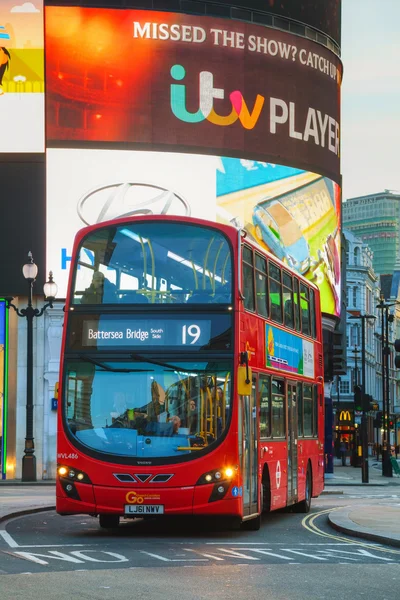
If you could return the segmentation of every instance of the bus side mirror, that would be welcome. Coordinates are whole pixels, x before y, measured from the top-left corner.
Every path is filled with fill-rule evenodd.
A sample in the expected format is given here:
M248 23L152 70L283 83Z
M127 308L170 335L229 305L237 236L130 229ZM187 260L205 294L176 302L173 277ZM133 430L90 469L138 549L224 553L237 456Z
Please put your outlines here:
M241 396L250 396L251 392L251 388L252 374L251 369L249 366L249 356L247 352L240 352L240 367L238 367L237 375L238 377L238 393Z
M237 387L239 395L250 395L252 390L252 375L251 368L247 366L239 366L237 370L237 379L238 385Z

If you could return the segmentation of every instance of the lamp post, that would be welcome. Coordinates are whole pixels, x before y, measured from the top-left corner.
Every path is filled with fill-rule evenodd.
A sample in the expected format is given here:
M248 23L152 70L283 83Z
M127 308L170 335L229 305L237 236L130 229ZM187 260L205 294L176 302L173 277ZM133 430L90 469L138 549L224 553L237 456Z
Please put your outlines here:
M362 335L361 357L362 379L361 393L362 395L362 415L361 430L362 452L362 483L369 483L368 450L368 426L366 410L366 378L365 335L365 321L375 319L375 315L366 314L362 315L359 311L347 311L351 313L350 319L360 319L362 327L361 329Z
M40 310L32 306L32 299L33 285L36 279L38 272L38 268L33 260L32 253L29 251L28 256L29 262L24 265L22 269L24 276L28 283L28 304L26 308L20 310L12 303L13 297L7 298L7 308L12 307L19 317L25 317L27 320L27 369L26 392L26 430L24 454L22 461L22 481L36 481L36 458L34 452L33 423L33 318L42 316L46 308L53 308L53 302L56 296L58 288L53 279L52 272L50 271L48 280L44 285L43 289L45 297L48 301Z
M390 409L390 384L389 361L390 357L389 336L389 322L393 321L393 316L388 314L389 308L395 305L395 303L385 303L383 295L380 296L380 303L376 306L381 311L381 329L382 351L382 402L383 424L382 455L382 475L388 477L393 477L392 466L390 459L391 455L389 448L390 442L390 429L389 425Z
M353 411L353 422L354 426L353 437L352 460L353 467L359 467L360 465L358 459L357 453L358 441L358 431L356 422L355 417L355 411ZM358 357L360 350L356 344L352 352L354 356L355 365L354 368L354 380L353 391L355 392L356 388L359 384L358 367Z

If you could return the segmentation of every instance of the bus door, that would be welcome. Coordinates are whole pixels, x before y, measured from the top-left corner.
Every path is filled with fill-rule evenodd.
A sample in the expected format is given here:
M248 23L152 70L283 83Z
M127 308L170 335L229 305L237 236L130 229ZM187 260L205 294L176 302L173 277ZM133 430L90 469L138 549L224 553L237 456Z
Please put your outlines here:
M295 504L298 500L298 428L297 405L297 384L295 383L288 382L287 388L288 402L288 470L287 505Z
M258 452L257 433L258 429L257 416L257 403L256 399L257 389L257 382L255 377L253 377L252 384L252 391L251 395L245 396L240 396L241 405L240 409L239 426L239 437L241 460L241 467L243 486L243 516L258 514Z

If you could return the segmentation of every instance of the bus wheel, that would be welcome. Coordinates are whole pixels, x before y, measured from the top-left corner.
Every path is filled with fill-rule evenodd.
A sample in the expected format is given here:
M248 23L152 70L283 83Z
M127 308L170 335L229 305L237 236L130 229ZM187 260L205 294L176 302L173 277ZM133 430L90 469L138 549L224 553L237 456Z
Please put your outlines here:
M269 473L267 468L265 468L265 473L263 473L261 496L261 508L262 512L266 513L270 512L271 500L271 495L270 482Z
M293 506L293 511L299 513L308 513L311 507L312 485L312 480L310 467L308 466L307 470L305 496L304 500L298 503Z
M261 525L261 514L255 518L242 522L241 527L242 530L249 531L257 531L260 529Z
M100 514L99 517L99 523L100 527L106 529L110 529L117 528L119 524L120 517L118 515L110 514Z

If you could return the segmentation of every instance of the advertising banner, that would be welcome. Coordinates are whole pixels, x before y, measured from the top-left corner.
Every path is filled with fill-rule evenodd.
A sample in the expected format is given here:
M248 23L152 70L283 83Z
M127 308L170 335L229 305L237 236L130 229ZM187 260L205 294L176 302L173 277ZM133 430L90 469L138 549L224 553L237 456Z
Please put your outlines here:
M253 160L214 156L147 151L80 149L49 149L47 153L47 269L54 271L54 278L59 287L59 297L65 297L74 236L81 227L128 215L151 213L190 216L229 224L235 222L245 228L249 237L319 286L321 293L322 310L327 313L338 315L340 310L340 187L330 179L300 169Z
M21 0L1 0L0 5L0 153L29 152L44 152L44 35L43 0L34 0L28 3Z
M7 435L7 363L7 312L5 300L0 299L0 479L6 479Z
M233 20L160 12L69 7L46 7L47 138L49 146L69 145L99 147L110 146L128 148L187 152L255 159L307 170L340 182L340 92L342 65L337 56L318 43L278 30Z
M278 16L286 17L314 27L332 37L336 42L340 43L341 9L342 0L302 0L301 2L297 0L242 0L218 0L220 4L239 6L246 9L258 10Z
M312 378L314 377L314 347L313 343L293 334L268 324L266 324L266 366L272 368L276 368L280 370L284 370L290 373L301 375Z

